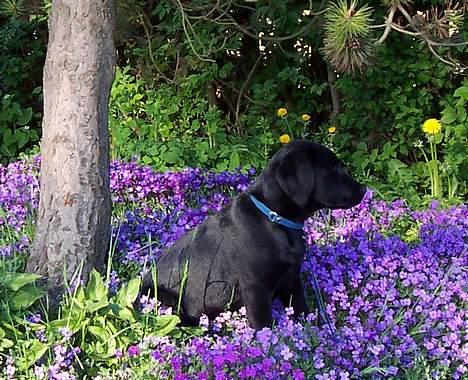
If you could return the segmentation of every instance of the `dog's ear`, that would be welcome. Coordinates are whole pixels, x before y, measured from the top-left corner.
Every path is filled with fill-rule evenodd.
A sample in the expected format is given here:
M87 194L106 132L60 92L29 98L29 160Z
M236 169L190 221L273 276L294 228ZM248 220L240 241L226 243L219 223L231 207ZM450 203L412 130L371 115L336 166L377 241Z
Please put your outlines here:
M313 169L311 164L309 158L304 155L296 155L287 155L279 165L276 174L276 178L282 190L293 200L295 204L302 208L306 206L313 190L315 181Z

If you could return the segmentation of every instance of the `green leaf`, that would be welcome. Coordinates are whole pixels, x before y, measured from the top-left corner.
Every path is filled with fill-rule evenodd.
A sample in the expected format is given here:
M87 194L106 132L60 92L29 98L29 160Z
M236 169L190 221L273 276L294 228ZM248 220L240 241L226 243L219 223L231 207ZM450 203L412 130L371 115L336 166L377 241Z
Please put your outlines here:
M49 327L57 331L62 328L66 328L70 330L72 333L76 333L79 329L80 330L82 325L77 323L73 323L74 320L66 318L61 318L63 319L59 319L51 321L50 320Z
M367 152L368 150L367 144L364 142L359 142L356 147L356 151L360 151Z
M15 141L14 135L10 129L5 129L3 133L3 141L6 146L8 146L12 145Z
M73 296L70 297L69 302L71 304L63 309L70 314L75 318L84 312L86 307L86 300L84 290L82 286L81 286L74 292Z
M89 333L90 333L98 339L99 341L104 342L105 342L111 338L111 334L105 329L103 327L97 326L89 326L88 329Z
M156 335L160 336L164 336L169 334L180 322L180 318L178 316L174 315L165 315L161 316L157 316L156 330Z
M23 126L27 124L31 121L33 112L31 107L30 107L25 110L24 110L22 114L18 117L17 122L18 125Z
M131 322L136 322L136 318L135 317L132 309L118 304L110 304L110 308L113 315L118 318L122 320L125 320Z
M239 155L237 151L233 151L231 154L230 159L230 168L233 169L238 168L240 165L240 159Z
M458 120L463 123L467 118L467 112L465 107L461 106L457 106L457 108Z
M9 300L10 306L12 310L17 310L26 309L43 296L45 293L37 288L36 286L29 284L16 291L13 295L9 296Z
M368 375L376 373L383 374L387 373L386 372L384 368L378 367L368 367L361 371L361 375Z
M107 298L102 298L102 299L97 301L89 300L88 300L86 305L89 312L92 313L107 307L109 304L109 300L108 302Z
M37 274L23 273L10 272L6 272L0 278L0 283L11 290L16 291L28 284L31 284L43 277Z
M24 351L24 355L19 362L19 369L23 371L33 366L47 351L49 347L47 344L41 343L38 339L28 340Z
M93 269L90 274L89 280L85 292L86 300L101 301L108 298L108 292L103 280L101 274L94 269Z
M126 291L125 304L127 306L132 306L135 301L137 298L139 293L141 281L142 280L138 277L130 280L126 287Z
M468 86L464 86L457 89L454 94L455 97L459 97L463 99L468 100Z
M449 124L452 123L457 120L457 115L453 107L448 106L442 111L442 115L441 122L445 124Z
M115 298L116 303L122 307L128 306L127 307L133 308L133 304L138 296L140 288L141 282L141 278L135 278L130 280L127 284L121 287L117 294Z
M17 130L16 129L15 134L17 140L17 144L19 149L23 148L30 140L30 136L29 133L26 132L21 130Z
M1 349L6 349L10 348L14 346L14 342L12 340L4 338L0 340L0 351L4 351Z

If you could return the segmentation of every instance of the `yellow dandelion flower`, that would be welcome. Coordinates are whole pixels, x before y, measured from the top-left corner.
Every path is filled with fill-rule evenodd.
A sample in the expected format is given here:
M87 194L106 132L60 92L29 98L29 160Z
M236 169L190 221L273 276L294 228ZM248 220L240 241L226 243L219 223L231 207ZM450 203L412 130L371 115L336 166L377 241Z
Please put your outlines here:
M291 136L290 138L289 134L284 134L279 137L279 141L283 144L287 144L291 142Z
M424 132L429 135L433 135L437 134L441 132L442 126L439 120L433 118L425 121L422 127L423 132Z
M311 118L311 116L307 114L303 114L301 117L304 122L308 122Z
M336 127L334 126L329 128L328 127L328 131L330 134L334 134L336 131Z
M286 116L288 112L286 108L279 108L276 113L278 117L284 117Z

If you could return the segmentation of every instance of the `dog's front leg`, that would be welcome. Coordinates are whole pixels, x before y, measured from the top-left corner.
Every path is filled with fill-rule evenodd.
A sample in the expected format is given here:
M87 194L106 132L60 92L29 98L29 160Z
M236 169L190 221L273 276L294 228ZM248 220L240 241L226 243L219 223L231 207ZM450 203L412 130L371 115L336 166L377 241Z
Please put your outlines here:
M303 287L301 279L299 274L294 276L289 288L283 288L278 291L278 297L280 301L284 307L293 307L294 311L294 317L296 318L302 314L307 315L309 311L306 301Z
M271 327L272 323L271 293L261 285L255 285L253 284L242 287L242 300L246 308L249 324L253 329L259 330L265 327Z

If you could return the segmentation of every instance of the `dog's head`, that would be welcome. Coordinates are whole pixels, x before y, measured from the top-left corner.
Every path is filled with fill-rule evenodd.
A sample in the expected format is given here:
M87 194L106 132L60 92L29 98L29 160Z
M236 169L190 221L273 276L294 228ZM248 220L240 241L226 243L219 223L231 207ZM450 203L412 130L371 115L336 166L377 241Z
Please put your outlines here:
M343 165L333 152L321 145L306 141L294 141L281 149L272 159L269 166L269 174L270 180L275 180L286 196L300 209L311 212L321 208L340 209L350 208L360 203L366 191L366 187L354 180L346 171Z

